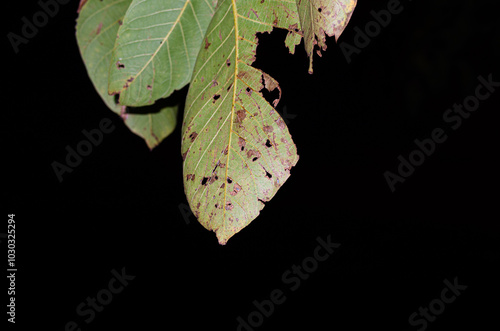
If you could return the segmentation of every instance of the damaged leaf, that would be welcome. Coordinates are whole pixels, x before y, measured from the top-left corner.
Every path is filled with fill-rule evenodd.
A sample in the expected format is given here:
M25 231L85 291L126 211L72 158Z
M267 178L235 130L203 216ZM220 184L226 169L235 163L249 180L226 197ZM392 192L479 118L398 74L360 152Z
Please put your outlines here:
M187 98L182 133L183 174L185 191L190 206L198 220L205 228L215 231L220 244L225 244L229 238L242 229L258 216L265 203L273 197L290 175L290 170L298 161L296 147L283 120L275 109L280 97L268 103L263 96L262 90L281 92L279 85L271 76L251 66L255 59L258 40L255 34L266 32L270 33L274 27L287 29L290 33L285 41L291 52L300 40L299 21L295 2L254 0L236 1L219 1L214 17L207 30L194 70Z
M174 130L176 123L177 106L164 107L152 113L138 114L139 113L129 114L127 107L115 103L115 97L108 94L108 83L109 69L114 44L119 27L127 10L133 0L121 0L117 1L107 0L89 0L81 5L76 30L76 36L81 55L92 83L107 106L114 112L122 117L126 125L135 133L145 140L150 149L158 144Z
M203 38L214 11L214 5L212 0L133 0L123 20L123 24L119 28L110 68L109 87L109 94L119 94L119 103L128 106L142 106L154 103L158 99L168 97L174 90L178 90L189 83L197 55L202 44Z
M356 6L357 0L296 0L297 4L297 8L303 33L306 52L310 60L309 73L313 72L312 64L313 60L313 51L316 44L319 48L318 53L321 57L321 50L325 51L327 47L326 42L326 34L330 37L334 36L337 41L347 25Z

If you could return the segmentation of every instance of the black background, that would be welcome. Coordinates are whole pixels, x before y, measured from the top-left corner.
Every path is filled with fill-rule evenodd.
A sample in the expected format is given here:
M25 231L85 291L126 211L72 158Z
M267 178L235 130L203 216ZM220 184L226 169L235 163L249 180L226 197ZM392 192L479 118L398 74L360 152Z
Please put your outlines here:
M444 111L474 94L479 74L499 82L500 34L492 1L438 1L402 1L404 9L348 63L339 46L342 41L354 46L355 27L362 29L373 19L369 11L385 9L388 1L360 1L338 44L331 37L323 57L314 56L314 75L307 74L308 61L301 43L294 56L289 54L283 43L286 32L279 31L261 36L255 65L277 79L284 93L277 110L291 114L288 126L301 157L289 180L249 226L229 240L227 246L219 246L214 233L206 230L192 216L185 218L181 210L187 202L183 191L180 146L181 126L152 152L103 103L88 78L76 44L74 31L78 1L70 1L15 54L8 40L4 37L4 115L1 123L3 152L2 213L16 213L17 265L17 328L27 330L27 325L62 331L70 320L78 323L82 330L163 329L201 329L236 330L238 315L245 319L255 308L252 302L266 300L275 288L284 291L286 298L256 330L355 330L378 328L386 330L419 330L407 322L411 314L440 296L445 279L469 286L426 329L430 330L483 330L497 323L499 293L498 254L498 122L493 114L499 109L500 91L493 94L455 131L442 119ZM383 175L385 171L397 172L399 154L405 157L416 148L413 140L428 138L437 127L445 129L448 139L392 193ZM110 118L116 128L60 184L50 164L64 161L67 145L74 147L84 138L81 131L97 128L102 118ZM318 237L342 244L294 292L282 280L283 273L313 254ZM107 286L114 269L136 277L88 324L76 311L77 306ZM20 34L23 16L30 17L41 9L35 1L8 3L4 31Z

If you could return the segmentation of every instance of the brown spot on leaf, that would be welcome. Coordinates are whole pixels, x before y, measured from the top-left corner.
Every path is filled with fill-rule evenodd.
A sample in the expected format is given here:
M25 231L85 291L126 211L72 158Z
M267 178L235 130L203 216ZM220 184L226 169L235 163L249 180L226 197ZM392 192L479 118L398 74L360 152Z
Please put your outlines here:
M191 140L191 142L195 142L194 141L198 135L196 132L192 132L194 133L191 133L189 137Z
M229 201L226 205L225 209L228 210L232 210L234 207L234 205L230 202Z
M188 152L186 150L186 152L182 154L182 156L183 162L185 160Z
M100 23L99 24L96 31L96 35L98 35L101 31L103 24L102 22Z
M257 159L261 157L261 156L260 152L256 150L250 149L249 151L248 149L247 156L248 158L252 158L252 161L256 161Z
M296 33L299 32L298 25L298 23L296 23L294 24L289 26L289 30L296 32Z
M264 132L268 133L273 132L273 127L271 126L264 126L263 129Z
M245 71L241 70L243 71L239 71L237 76L239 79L246 80L248 78L252 78L251 74L249 72Z
M123 64L119 61L117 61L116 65L118 69L122 69L125 68L125 65Z
M286 126L284 122L281 117L277 119L276 122L279 128L283 130L284 130Z
M79 7L78 5L77 13L81 12L80 11L87 1L88 0L80 0Z
M241 137L239 137L238 142L238 146L240 147L240 151L244 151L245 145L246 145L246 141Z
M208 38L206 36L205 38L205 49L208 49L211 44L211 43L208 42Z
M235 196L240 190L241 192L242 187L239 184L235 183L233 189L233 190L230 194L231 196Z
M239 123L240 123L245 119L246 115L246 111L243 109L241 109L236 112L237 117L236 115L236 122Z
M195 174L187 174L186 179L186 180L190 180L194 181L195 179Z

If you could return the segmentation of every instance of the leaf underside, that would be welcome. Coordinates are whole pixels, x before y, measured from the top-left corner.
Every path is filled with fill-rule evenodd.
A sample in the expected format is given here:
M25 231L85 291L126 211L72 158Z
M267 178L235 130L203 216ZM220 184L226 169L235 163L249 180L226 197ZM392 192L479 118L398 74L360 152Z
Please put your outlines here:
M183 119L182 137L183 177L185 193L193 213L204 227L215 232L220 244L226 244L229 239L256 218L266 202L270 201L290 175L290 170L298 162L297 150L286 125L275 109L281 97L281 90L277 81L264 72L253 67L258 43L257 33L270 33L275 27L289 30L284 43L292 54L303 37L306 52L310 60L309 72L312 73L313 52L317 44L317 55L326 50L326 36L338 38L346 27L356 5L356 0L219 0L128 0L82 0L76 31L79 48L90 78L99 94L109 108L122 117L130 130L143 138L152 149L175 129L177 106L164 107L154 104L154 112L148 106L190 83ZM277 99L268 101L263 96L264 90L278 94Z
M110 67L109 94L119 94L119 100L120 104L137 107L152 104L158 99L168 97L174 90L178 90L189 83L196 58L208 25L214 12L215 5L210 0L133 0L119 29Z
M157 145L174 130L176 123L177 106L164 107L153 113L139 114L129 114L126 107L115 102L115 97L108 94L108 85L109 69L112 59L113 49L119 27L132 0L88 0L80 9L76 30L76 36L81 55L92 83L107 106L115 113L121 116L131 131L142 137L151 149Z
M274 27L289 29L286 43L291 52L300 40L298 33L299 21L295 3L282 1L236 1L226 0L219 3L212 21L208 28L204 43L197 60L187 98L183 124L182 153L184 161L183 170L185 192L192 211L205 228L215 231L220 244L225 244L228 239L255 219L266 202L270 200L290 175L290 170L298 161L296 147L283 120L273 107L277 105L279 98L273 101L271 106L263 97L262 90L272 91L276 89L281 93L277 82L267 74L251 66L255 59L257 43L256 33L271 32Z

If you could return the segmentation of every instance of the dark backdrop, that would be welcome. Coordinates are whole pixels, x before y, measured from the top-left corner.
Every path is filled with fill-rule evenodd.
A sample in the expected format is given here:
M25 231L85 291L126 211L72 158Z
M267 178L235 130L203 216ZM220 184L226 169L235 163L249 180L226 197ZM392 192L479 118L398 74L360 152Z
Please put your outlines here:
M361 1L337 45L332 37L322 57L314 56L314 75L307 74L308 61L301 43L292 57L283 44L286 33L279 31L261 36L255 65L277 79L284 94L277 109L284 115L301 158L288 181L249 226L229 240L227 246L219 246L214 233L205 230L186 210L180 154L180 126L152 152L102 103L86 74L74 37L77 0L61 6L58 13L15 53L6 36L4 40L4 101L2 127L3 172L2 231L6 232L7 213L15 213L17 258L17 326L21 331L32 325L51 330L63 330L72 320L84 330L171 329L194 330L202 329L237 330L239 317L256 325L253 330L356 330L377 328L385 330L483 330L491 323L497 324L499 291L498 256L498 116L500 92L492 93L455 131L443 119L443 113L475 92L479 76L499 81L500 35L492 1L406 1L402 1L403 9L358 52L346 57L339 45L356 46L357 31L375 20L370 12L386 9L389 1ZM60 184L50 164L64 161L67 146L75 147L84 137L81 130L96 129L103 118L110 118L115 128ZM448 137L392 192L383 173L398 173L399 155L406 159L417 147L414 141L428 139L435 128L442 128ZM134 277L93 319L76 311L89 297L104 296L114 271ZM21 32L23 15L30 19L41 7L34 1L7 5L4 35ZM439 311L427 327L410 325L409 316L430 304ZM340 244L326 261L312 262L319 239ZM283 281L282 276L305 261L311 272L300 284ZM286 299L260 320L254 300L269 310L267 302L273 292L281 291ZM439 303L446 282L467 286L452 303ZM3 259L7 249L2 238Z

